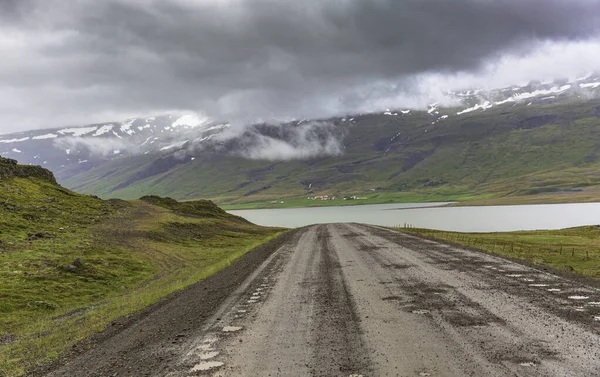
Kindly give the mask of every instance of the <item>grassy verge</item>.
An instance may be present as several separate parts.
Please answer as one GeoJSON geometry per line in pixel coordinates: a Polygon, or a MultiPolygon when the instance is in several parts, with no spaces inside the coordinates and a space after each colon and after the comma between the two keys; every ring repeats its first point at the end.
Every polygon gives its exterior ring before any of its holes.
{"type": "Polygon", "coordinates": [[[547,266],[560,270],[576,273],[600,280],[600,228],[596,226],[587,226],[560,230],[542,231],[531,231],[496,233],[467,233],[449,232],[425,229],[405,228],[396,228],[400,230],[476,248],[490,253],[527,261],[533,264],[547,266]]]}
{"type": "Polygon", "coordinates": [[[44,179],[30,178],[0,179],[0,376],[18,376],[42,364],[57,360],[73,345],[104,329],[115,319],[143,309],[172,293],[211,275],[226,267],[250,250],[280,234],[282,229],[259,227],[240,218],[228,215],[208,201],[181,205],[169,201],[147,202],[104,201],[93,197],[76,194],[44,179]]]}

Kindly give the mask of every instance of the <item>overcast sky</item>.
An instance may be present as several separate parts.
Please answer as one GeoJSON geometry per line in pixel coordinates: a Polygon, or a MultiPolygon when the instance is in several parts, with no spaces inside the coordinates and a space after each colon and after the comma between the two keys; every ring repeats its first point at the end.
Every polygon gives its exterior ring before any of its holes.
{"type": "Polygon", "coordinates": [[[540,79],[579,76],[600,68],[600,0],[108,0],[0,0],[0,133],[37,128],[119,120],[132,116],[147,116],[172,111],[201,111],[214,118],[246,123],[261,119],[311,118],[396,107],[421,107],[436,100],[444,90],[472,87],[497,87],[540,79]]]}

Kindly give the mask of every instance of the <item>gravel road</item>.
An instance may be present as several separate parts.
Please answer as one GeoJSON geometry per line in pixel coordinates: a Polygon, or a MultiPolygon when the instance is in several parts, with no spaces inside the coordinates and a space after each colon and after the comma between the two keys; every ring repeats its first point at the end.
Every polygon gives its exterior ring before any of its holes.
{"type": "Polygon", "coordinates": [[[330,224],[310,226],[288,233],[285,238],[250,254],[242,261],[212,278],[193,286],[161,305],[121,325],[122,329],[100,337],[95,347],[74,357],[71,361],[47,375],[56,376],[295,376],[600,376],[600,290],[553,274],[475,251],[456,247],[377,227],[354,224],[330,224]]]}

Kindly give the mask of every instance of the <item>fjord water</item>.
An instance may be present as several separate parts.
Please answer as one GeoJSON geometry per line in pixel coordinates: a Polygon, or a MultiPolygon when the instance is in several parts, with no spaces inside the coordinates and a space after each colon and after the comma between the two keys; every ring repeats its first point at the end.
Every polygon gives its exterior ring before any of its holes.
{"type": "Polygon", "coordinates": [[[241,216],[254,223],[267,226],[299,227],[312,224],[325,223],[346,223],[351,222],[387,226],[402,226],[406,223],[415,227],[464,232],[485,232],[554,229],[559,229],[579,226],[600,224],[600,203],[555,204],[543,205],[493,206],[469,207],[448,207],[446,203],[407,203],[400,204],[363,205],[340,207],[324,207],[281,209],[262,209],[229,211],[230,213],[241,216]]]}

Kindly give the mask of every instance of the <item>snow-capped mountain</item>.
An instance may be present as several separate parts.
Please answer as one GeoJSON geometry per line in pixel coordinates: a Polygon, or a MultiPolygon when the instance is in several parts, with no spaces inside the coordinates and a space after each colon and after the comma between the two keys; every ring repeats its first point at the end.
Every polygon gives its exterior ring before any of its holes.
{"type": "Polygon", "coordinates": [[[63,128],[28,131],[6,135],[0,135],[0,156],[17,159],[20,163],[41,165],[55,171],[71,170],[75,172],[89,169],[103,161],[115,159],[134,154],[165,153],[181,149],[189,142],[198,142],[210,139],[214,134],[230,126],[226,124],[217,124],[205,117],[194,113],[180,116],[171,115],[145,118],[136,118],[117,123],[109,123],[63,128]]]}
{"type": "MultiPolygon", "coordinates": [[[[452,116],[458,116],[485,111],[489,109],[501,107],[510,108],[519,105],[528,106],[551,103],[564,100],[582,100],[600,97],[600,73],[592,73],[571,81],[567,80],[559,80],[544,82],[533,81],[528,84],[486,91],[477,89],[461,91],[449,91],[446,95],[448,103],[456,103],[460,105],[450,107],[437,103],[430,104],[427,111],[433,118],[432,123],[436,123],[452,116]]],[[[384,114],[390,116],[405,116],[411,113],[410,109],[394,110],[386,109],[384,114]]]]}
{"type": "MultiPolygon", "coordinates": [[[[60,179],[88,170],[106,161],[133,155],[160,155],[177,154],[178,158],[194,160],[196,151],[203,146],[232,150],[247,148],[251,144],[257,148],[239,155],[251,158],[265,158],[260,148],[266,145],[272,147],[282,140],[293,138],[317,146],[317,153],[342,154],[343,147],[338,139],[343,132],[332,131],[331,124],[338,128],[350,127],[360,115],[341,117],[322,122],[296,121],[285,124],[280,131],[266,125],[253,126],[249,132],[235,134],[226,140],[214,137],[231,126],[226,123],[219,123],[199,114],[188,114],[129,119],[125,121],[72,127],[29,131],[0,136],[0,156],[17,159],[20,163],[41,165],[55,171],[60,179]]],[[[426,112],[408,109],[387,109],[378,115],[396,118],[412,118],[421,123],[441,124],[449,118],[467,117],[496,108],[507,109],[517,106],[528,106],[553,103],[559,101],[578,101],[600,96],[600,74],[592,74],[572,81],[539,82],[488,91],[474,90],[447,93],[449,103],[458,103],[458,106],[446,107],[440,104],[431,104],[426,112]]],[[[302,153],[296,153],[285,148],[297,142],[293,141],[281,146],[282,158],[296,158],[307,157],[302,153]]]]}

